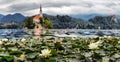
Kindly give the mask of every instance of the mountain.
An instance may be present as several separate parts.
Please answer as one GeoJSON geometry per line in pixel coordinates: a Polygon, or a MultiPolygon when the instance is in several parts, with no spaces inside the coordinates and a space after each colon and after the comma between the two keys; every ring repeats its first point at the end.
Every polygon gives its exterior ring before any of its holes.
{"type": "MultiPolygon", "coordinates": [[[[71,15],[71,17],[76,18],[80,18],[84,20],[87,20],[88,22],[88,20],[97,16],[110,16],[107,14],[80,14],[76,15],[71,15]]],[[[120,15],[116,15],[118,19],[120,19],[120,15]]]]}
{"type": "Polygon", "coordinates": [[[94,28],[98,29],[96,28],[101,27],[103,29],[120,29],[120,21],[116,15],[111,15],[109,16],[104,16],[106,17],[102,16],[97,16],[93,18],[89,19],[89,23],[90,22],[94,24],[94,28]]]}
{"type": "Polygon", "coordinates": [[[63,16],[59,15],[53,16],[51,15],[43,14],[43,17],[46,18],[50,19],[50,20],[53,24],[53,28],[56,29],[68,29],[66,28],[71,29],[75,28],[82,29],[98,29],[99,26],[101,29],[120,29],[120,20],[118,19],[118,15],[114,15],[104,16],[106,15],[102,16],[95,16],[92,18],[88,19],[88,21],[86,21],[80,18],[74,18],[70,16],[66,15],[61,15],[63,16]]]}
{"type": "Polygon", "coordinates": [[[63,16],[59,15],[54,16],[45,14],[43,16],[48,18],[52,21],[53,25],[54,28],[57,29],[63,29],[70,28],[68,29],[73,28],[71,29],[75,28],[86,28],[87,25],[92,24],[87,21],[85,21],[82,19],[73,18],[73,17],[66,15],[61,15],[63,16]],[[76,27],[76,26],[77,26],[78,27],[76,27]]]}
{"type": "Polygon", "coordinates": [[[120,19],[120,15],[116,15],[118,19],[120,19]]]}
{"type": "Polygon", "coordinates": [[[105,14],[79,14],[77,15],[71,15],[71,17],[76,18],[80,18],[87,21],[90,19],[95,17],[96,16],[108,16],[105,14]]]}
{"type": "Polygon", "coordinates": [[[75,28],[77,25],[77,28],[82,29],[98,29],[99,26],[101,29],[120,29],[120,18],[119,20],[120,16],[118,15],[100,15],[98,14],[86,15],[86,17],[90,17],[87,22],[86,20],[85,20],[81,18],[75,18],[67,15],[59,16],[61,15],[53,16],[45,14],[44,17],[48,17],[53,23],[55,29],[62,29],[71,28],[75,28]]]}
{"type": "MultiPolygon", "coordinates": [[[[74,18],[70,16],[66,15],[60,15],[52,16],[54,15],[43,14],[44,19],[48,19],[49,20],[52,22],[53,28],[54,29],[69,29],[80,28],[84,29],[88,27],[91,28],[89,27],[93,27],[89,25],[93,25],[91,22],[85,21],[81,19],[74,18]]],[[[34,16],[30,17],[26,19],[25,19],[24,23],[24,27],[28,27],[29,28],[33,27],[33,22],[32,21],[34,16]]],[[[44,23],[41,24],[44,24],[45,22],[45,20],[44,21],[44,23]]],[[[41,20],[41,22],[42,22],[42,21],[41,20]]]]}
{"type": "Polygon", "coordinates": [[[0,14],[0,21],[3,16],[4,18],[4,15],[0,14]]]}
{"type": "MultiPolygon", "coordinates": [[[[102,14],[104,15],[100,14],[87,14],[75,16],[62,15],[58,15],[54,16],[53,15],[43,14],[43,17],[46,18],[50,19],[50,20],[53,24],[53,28],[56,29],[68,29],[66,28],[72,29],[70,28],[74,29],[72,28],[87,29],[98,29],[98,27],[101,27],[101,29],[120,29],[120,15],[108,15],[102,14]]],[[[15,13],[17,14],[9,14],[5,16],[1,15],[0,14],[1,19],[0,22],[3,23],[7,22],[5,23],[8,24],[9,22],[16,22],[14,23],[13,24],[14,25],[10,27],[12,28],[12,27],[16,26],[18,27],[23,25],[25,23],[22,21],[25,21],[29,18],[30,18],[31,21],[27,23],[31,23],[33,19],[34,16],[30,17],[25,17],[25,16],[19,13],[15,13]],[[21,23],[16,23],[19,22],[21,23]]],[[[10,23],[9,25],[4,27],[7,27],[8,27],[8,29],[11,24],[10,23]]],[[[2,25],[1,23],[0,28],[1,27],[4,28],[2,25]]]]}
{"type": "Polygon", "coordinates": [[[24,21],[26,17],[23,15],[19,13],[15,13],[17,14],[9,14],[1,18],[0,22],[2,23],[14,21],[15,22],[23,22],[24,21]]]}

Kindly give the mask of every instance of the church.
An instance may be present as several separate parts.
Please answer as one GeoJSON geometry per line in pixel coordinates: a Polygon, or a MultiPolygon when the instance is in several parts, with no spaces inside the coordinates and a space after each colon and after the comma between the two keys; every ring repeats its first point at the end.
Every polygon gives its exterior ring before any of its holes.
{"type": "Polygon", "coordinates": [[[39,22],[43,21],[39,19],[43,17],[42,12],[42,6],[40,4],[40,9],[39,14],[35,15],[33,19],[33,23],[35,24],[34,31],[34,35],[36,36],[40,36],[42,34],[43,28],[41,23],[39,22]]]}

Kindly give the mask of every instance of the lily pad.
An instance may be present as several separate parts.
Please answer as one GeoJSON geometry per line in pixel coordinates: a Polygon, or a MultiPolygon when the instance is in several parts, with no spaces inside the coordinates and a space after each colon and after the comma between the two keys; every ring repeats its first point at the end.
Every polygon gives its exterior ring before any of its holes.
{"type": "Polygon", "coordinates": [[[18,56],[22,54],[22,51],[10,51],[9,54],[12,55],[17,55],[18,56]]]}
{"type": "Polygon", "coordinates": [[[37,53],[29,53],[28,55],[27,53],[27,58],[30,59],[32,59],[36,57],[37,55],[37,53]]]}
{"type": "Polygon", "coordinates": [[[9,56],[0,56],[0,62],[5,62],[3,61],[8,62],[13,62],[14,58],[15,57],[9,56]]]}

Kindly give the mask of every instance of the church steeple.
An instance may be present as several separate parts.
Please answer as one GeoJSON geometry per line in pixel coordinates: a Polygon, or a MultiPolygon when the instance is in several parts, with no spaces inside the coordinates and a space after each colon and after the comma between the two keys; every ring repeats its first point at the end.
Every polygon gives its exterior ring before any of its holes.
{"type": "Polygon", "coordinates": [[[42,17],[42,7],[40,3],[40,17],[42,17]]]}

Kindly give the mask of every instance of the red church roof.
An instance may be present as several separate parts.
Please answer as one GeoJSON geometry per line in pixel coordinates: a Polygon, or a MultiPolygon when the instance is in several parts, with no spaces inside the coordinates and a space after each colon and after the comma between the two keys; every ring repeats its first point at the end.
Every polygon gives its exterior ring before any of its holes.
{"type": "Polygon", "coordinates": [[[34,16],[34,19],[39,19],[40,17],[39,13],[38,15],[34,16]]]}

